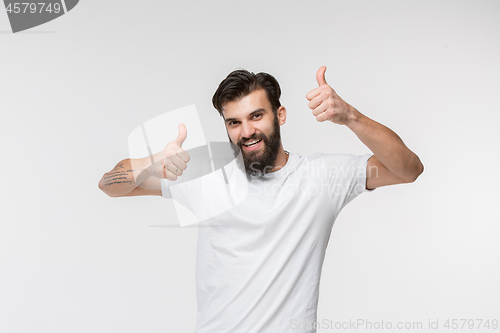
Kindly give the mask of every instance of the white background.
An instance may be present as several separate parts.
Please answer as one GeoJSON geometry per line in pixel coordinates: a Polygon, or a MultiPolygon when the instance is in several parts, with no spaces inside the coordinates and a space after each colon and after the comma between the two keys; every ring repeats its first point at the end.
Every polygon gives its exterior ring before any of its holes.
{"type": "Polygon", "coordinates": [[[194,270],[197,228],[172,228],[177,222],[171,201],[157,197],[109,198],[97,188],[100,177],[128,154],[128,133],[145,121],[179,107],[196,103],[208,142],[228,140],[221,118],[210,103],[219,82],[231,71],[241,67],[254,72],[267,71],[279,79],[283,92],[281,102],[288,108],[288,120],[281,130],[285,149],[307,156],[317,152],[365,154],[370,152],[349,129],[330,123],[317,123],[307,106],[306,93],[317,86],[315,74],[320,66],[327,65],[326,80],[342,98],[369,117],[393,129],[422,160],[426,170],[415,183],[382,188],[360,196],[346,207],[335,223],[323,269],[317,320],[345,321],[363,319],[375,322],[422,321],[425,332],[429,320],[439,320],[440,329],[446,319],[500,319],[498,173],[500,65],[500,1],[185,1],[108,1],[82,0],[68,15],[22,33],[12,34],[4,8],[0,9],[1,211],[0,238],[0,332],[194,332],[196,313],[194,270]]]}

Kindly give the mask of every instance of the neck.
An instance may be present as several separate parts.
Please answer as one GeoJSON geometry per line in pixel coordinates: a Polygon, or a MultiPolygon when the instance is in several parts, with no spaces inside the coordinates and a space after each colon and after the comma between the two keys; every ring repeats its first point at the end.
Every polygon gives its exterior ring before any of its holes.
{"type": "Polygon", "coordinates": [[[289,156],[284,150],[282,145],[281,144],[276,158],[276,160],[275,165],[271,171],[269,172],[274,172],[279,170],[286,165],[286,164],[288,160],[289,156]]]}

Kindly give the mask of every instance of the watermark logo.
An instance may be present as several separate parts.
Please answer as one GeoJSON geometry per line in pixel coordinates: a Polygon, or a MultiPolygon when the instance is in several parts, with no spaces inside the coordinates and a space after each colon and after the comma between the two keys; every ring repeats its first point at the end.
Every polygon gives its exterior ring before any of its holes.
{"type": "Polygon", "coordinates": [[[55,19],[65,14],[74,8],[78,4],[79,0],[52,0],[26,1],[4,0],[4,2],[10,23],[13,33],[23,31],[38,26],[55,19]]]}
{"type": "MultiPolygon", "coordinates": [[[[249,192],[243,159],[239,148],[229,142],[208,142],[205,138],[202,125],[195,105],[193,104],[182,108],[167,112],[147,121],[136,128],[129,134],[128,143],[132,171],[135,181],[141,180],[139,187],[150,189],[161,189],[163,194],[168,191],[173,201],[176,213],[181,227],[197,224],[229,211],[244,200],[249,192]],[[174,180],[158,179],[156,171],[159,167],[166,170],[160,175],[163,179],[171,166],[170,171],[179,176],[174,180]],[[180,123],[185,125],[187,137],[177,142],[175,138],[180,135],[177,128],[180,123]],[[183,165],[180,159],[186,152],[189,157],[186,168],[174,170],[173,164],[183,165]],[[142,178],[145,169],[150,176],[147,181],[142,178]],[[173,151],[177,154],[170,155],[168,151],[173,151]]],[[[111,180],[119,181],[121,174],[117,173],[111,180]]]]}

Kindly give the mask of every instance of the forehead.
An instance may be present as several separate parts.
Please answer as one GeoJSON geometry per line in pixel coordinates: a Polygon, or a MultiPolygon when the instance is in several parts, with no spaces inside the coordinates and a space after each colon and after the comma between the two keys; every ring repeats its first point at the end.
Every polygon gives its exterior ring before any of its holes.
{"type": "Polygon", "coordinates": [[[265,90],[261,89],[257,89],[249,94],[238,100],[227,102],[224,106],[223,112],[224,118],[230,118],[243,117],[260,108],[264,109],[268,112],[272,110],[271,104],[268,98],[265,90]]]}

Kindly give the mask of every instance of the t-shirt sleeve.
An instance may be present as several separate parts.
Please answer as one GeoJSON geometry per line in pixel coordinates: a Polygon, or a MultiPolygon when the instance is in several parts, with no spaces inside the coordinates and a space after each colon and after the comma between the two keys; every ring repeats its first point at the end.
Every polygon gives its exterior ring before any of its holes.
{"type": "Polygon", "coordinates": [[[351,201],[356,197],[365,192],[371,192],[375,189],[366,189],[367,177],[367,165],[368,161],[374,154],[367,154],[359,156],[352,156],[346,161],[345,166],[352,174],[348,172],[346,173],[351,181],[352,184],[347,193],[345,201],[344,206],[351,201]]]}
{"type": "Polygon", "coordinates": [[[332,190],[338,201],[340,198],[340,209],[341,209],[356,197],[365,192],[371,192],[375,189],[366,189],[367,173],[367,165],[368,161],[374,154],[357,155],[343,154],[341,155],[337,155],[336,159],[338,163],[333,170],[331,182],[332,190]]]}
{"type": "Polygon", "coordinates": [[[161,189],[162,197],[167,198],[172,198],[172,197],[168,184],[167,179],[162,179],[160,180],[161,184],[161,189]]]}

